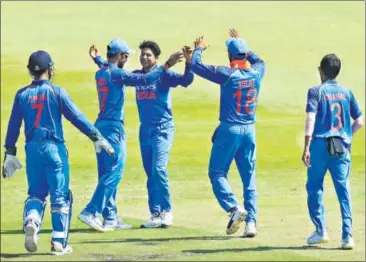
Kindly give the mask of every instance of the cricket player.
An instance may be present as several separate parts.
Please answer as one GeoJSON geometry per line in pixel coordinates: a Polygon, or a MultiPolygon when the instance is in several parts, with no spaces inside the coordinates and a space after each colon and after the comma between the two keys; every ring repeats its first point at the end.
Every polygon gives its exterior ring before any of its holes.
{"type": "Polygon", "coordinates": [[[164,65],[147,74],[135,73],[131,73],[123,69],[123,67],[128,58],[134,51],[129,48],[126,41],[122,39],[114,39],[107,45],[107,64],[103,62],[96,47],[92,46],[90,50],[90,55],[95,61],[99,61],[100,70],[97,71],[95,76],[99,100],[99,114],[95,124],[103,135],[110,143],[116,152],[114,156],[102,153],[97,155],[99,181],[91,201],[79,215],[80,220],[96,230],[103,232],[118,229],[127,229],[133,226],[124,223],[122,219],[117,217],[116,197],[117,187],[122,177],[127,154],[126,147],[126,140],[124,128],[124,105],[125,85],[134,86],[146,86],[153,85],[166,75],[166,70],[181,60],[182,54],[179,52],[172,54],[164,65]],[[104,219],[103,225],[99,218],[100,214],[104,219]]]}
{"type": "Polygon", "coordinates": [[[351,164],[350,152],[351,148],[352,136],[363,126],[363,120],[362,113],[352,91],[351,91],[340,84],[335,80],[341,69],[341,60],[334,54],[327,54],[322,59],[318,69],[322,83],[308,90],[306,110],[307,115],[305,125],[305,144],[302,159],[307,168],[307,179],[306,188],[308,196],[307,202],[310,216],[316,230],[306,241],[310,245],[324,243],[329,240],[325,223],[323,198],[323,183],[325,175],[328,169],[331,175],[338,199],[340,204],[342,219],[342,234],[341,249],[352,249],[354,246],[354,241],[352,237],[352,214],[349,177],[351,164]],[[354,120],[352,124],[351,118],[354,120]]]}
{"type": "MultiPolygon", "coordinates": [[[[142,85],[136,86],[136,102],[138,107],[140,123],[139,141],[143,165],[147,176],[147,185],[149,210],[151,215],[148,221],[141,225],[142,228],[170,227],[173,223],[171,196],[167,168],[169,155],[173,142],[175,127],[173,119],[171,94],[170,89],[179,86],[188,87],[193,81],[194,75],[190,68],[190,62],[193,51],[183,48],[183,53],[186,60],[184,75],[168,70],[166,75],[160,81],[150,85],[142,85]]],[[[157,63],[161,52],[159,45],[153,41],[145,41],[140,44],[139,48],[141,51],[140,56],[141,70],[135,70],[134,73],[144,73],[153,72],[158,69],[157,63]]]]}
{"type": "Polygon", "coordinates": [[[226,42],[230,66],[216,66],[203,64],[201,56],[207,45],[204,41],[202,36],[195,41],[195,48],[192,58],[192,71],[202,77],[220,85],[220,123],[213,135],[212,140],[213,144],[211,152],[209,167],[209,175],[214,193],[221,207],[230,214],[230,219],[226,229],[226,234],[231,235],[238,231],[242,221],[246,220],[245,237],[254,237],[257,232],[256,228],[257,216],[257,200],[255,175],[256,153],[255,125],[257,101],[265,69],[265,65],[262,59],[249,49],[245,41],[239,38],[239,34],[234,28],[229,31],[231,37],[226,42]],[[234,158],[235,159],[243,184],[245,210],[240,205],[228,182],[227,173],[234,158]]]}
{"type": "Polygon", "coordinates": [[[63,134],[62,115],[93,141],[98,154],[103,149],[113,155],[113,148],[100,134],[98,130],[91,124],[73,102],[64,89],[51,83],[54,69],[54,64],[49,54],[44,51],[38,51],[31,54],[27,68],[34,79],[31,84],[19,90],[16,94],[8,126],[5,144],[5,158],[3,166],[3,178],[11,178],[17,169],[22,167],[16,156],[16,143],[18,139],[22,123],[24,119],[26,143],[25,147],[26,155],[26,171],[28,183],[28,197],[25,202],[24,216],[25,247],[28,252],[37,252],[38,244],[38,234],[41,228],[46,202],[46,197],[50,193],[52,227],[51,255],[63,255],[72,252],[72,248],[68,244],[69,230],[72,212],[72,206],[73,200],[71,191],[69,187],[69,172],[68,153],[63,134]]]}

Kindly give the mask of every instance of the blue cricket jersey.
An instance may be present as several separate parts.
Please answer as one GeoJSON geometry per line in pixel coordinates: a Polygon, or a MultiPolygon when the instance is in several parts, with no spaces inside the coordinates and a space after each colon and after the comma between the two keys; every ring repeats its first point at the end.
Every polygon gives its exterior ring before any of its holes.
{"type": "MultiPolygon", "coordinates": [[[[160,124],[169,121],[173,120],[172,107],[172,101],[170,91],[170,87],[176,87],[180,85],[184,87],[188,87],[193,81],[194,76],[190,65],[186,63],[184,75],[182,75],[169,70],[166,71],[166,75],[159,81],[155,81],[155,82],[149,85],[140,85],[136,86],[136,101],[138,108],[140,123],[144,125],[149,125],[160,124]]],[[[140,70],[136,70],[133,72],[140,73],[145,73],[142,69],[140,70]]],[[[150,72],[157,70],[159,66],[155,66],[150,72]]]]}
{"type": "Polygon", "coordinates": [[[306,112],[316,113],[315,128],[314,126],[313,138],[325,138],[333,136],[341,136],[346,144],[350,145],[352,140],[352,127],[351,118],[356,119],[362,115],[362,113],[352,91],[342,86],[335,80],[328,80],[320,85],[313,87],[308,90],[306,112]]]}
{"type": "Polygon", "coordinates": [[[131,73],[123,69],[119,68],[114,64],[103,62],[102,57],[98,56],[93,59],[100,69],[97,71],[95,76],[97,87],[99,102],[99,110],[98,120],[111,120],[124,121],[125,116],[124,109],[125,86],[147,86],[159,81],[160,78],[165,77],[166,73],[162,66],[158,67],[153,71],[146,74],[136,73],[131,73]]]}
{"type": "Polygon", "coordinates": [[[6,148],[14,147],[18,139],[23,118],[25,126],[24,130],[27,143],[32,139],[32,131],[37,128],[46,131],[52,139],[58,142],[64,142],[62,119],[62,114],[75,126],[83,133],[89,137],[96,134],[97,130],[86,118],[82,112],[78,109],[64,89],[59,86],[53,85],[49,80],[33,81],[30,85],[23,88],[18,91],[15,97],[13,106],[8,126],[5,145],[6,148]]]}
{"type": "Polygon", "coordinates": [[[264,75],[265,67],[264,61],[251,51],[246,59],[251,63],[251,68],[244,69],[222,66],[216,66],[203,64],[201,59],[202,53],[202,47],[198,47],[193,51],[192,62],[192,71],[202,77],[220,85],[221,89],[220,94],[220,121],[238,124],[250,124],[255,123],[256,117],[256,108],[258,95],[261,85],[261,81],[264,75]]]}

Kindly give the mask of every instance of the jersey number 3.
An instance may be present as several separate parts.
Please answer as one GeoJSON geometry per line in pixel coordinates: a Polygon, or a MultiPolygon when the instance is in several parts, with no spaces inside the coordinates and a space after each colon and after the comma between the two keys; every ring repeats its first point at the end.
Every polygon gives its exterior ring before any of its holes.
{"type": "Polygon", "coordinates": [[[332,125],[331,127],[332,131],[336,131],[340,130],[343,126],[342,123],[342,119],[341,115],[342,111],[342,107],[341,107],[340,103],[334,103],[331,105],[332,117],[332,125]],[[336,124],[338,125],[335,125],[336,124]]]}
{"type": "MultiPolygon", "coordinates": [[[[254,88],[249,88],[246,94],[245,106],[245,112],[250,115],[251,115],[254,113],[256,101],[257,94],[257,90],[254,88]],[[254,106],[251,108],[252,103],[254,106]]],[[[242,106],[241,107],[242,101],[242,90],[246,90],[244,89],[239,89],[233,94],[233,98],[237,98],[237,111],[236,109],[237,114],[241,114],[242,106]]]]}

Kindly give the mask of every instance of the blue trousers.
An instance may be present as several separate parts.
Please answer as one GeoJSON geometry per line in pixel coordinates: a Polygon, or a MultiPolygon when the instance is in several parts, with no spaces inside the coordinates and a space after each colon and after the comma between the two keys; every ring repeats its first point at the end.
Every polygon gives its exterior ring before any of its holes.
{"type": "Polygon", "coordinates": [[[256,181],[255,175],[256,157],[255,125],[240,125],[221,122],[216,129],[212,138],[213,145],[212,147],[209,165],[209,176],[212,186],[213,191],[221,207],[228,212],[239,205],[238,200],[234,194],[227,178],[227,173],[234,158],[240,175],[243,185],[244,206],[248,213],[246,222],[257,222],[257,204],[256,181]]]}
{"type": "Polygon", "coordinates": [[[325,139],[312,139],[310,147],[310,162],[311,166],[307,171],[307,179],[306,188],[308,196],[307,203],[310,217],[315,226],[317,231],[321,233],[326,230],[323,199],[323,185],[325,174],[329,169],[340,205],[342,220],[342,239],[352,236],[352,215],[350,189],[349,177],[351,164],[350,153],[348,152],[341,156],[329,156],[325,139]]]}
{"type": "Polygon", "coordinates": [[[102,215],[105,220],[113,220],[117,219],[117,214],[116,197],[118,185],[122,178],[123,172],[125,165],[127,155],[126,148],[125,132],[122,121],[102,120],[98,120],[95,125],[103,136],[104,136],[113,147],[115,151],[115,155],[110,155],[104,151],[97,153],[98,179],[98,184],[91,200],[86,207],[86,211],[95,214],[102,215]]]}
{"type": "Polygon", "coordinates": [[[169,212],[172,208],[171,203],[171,196],[167,169],[169,154],[173,141],[175,127],[173,122],[169,122],[158,125],[141,125],[140,128],[139,138],[140,142],[140,147],[144,169],[146,173],[147,177],[148,202],[150,214],[160,214],[161,211],[165,211],[169,212]]]}
{"type": "Polygon", "coordinates": [[[24,213],[24,226],[29,220],[33,220],[41,228],[46,202],[46,198],[50,193],[52,228],[53,226],[52,241],[60,242],[66,245],[68,241],[70,223],[72,212],[72,195],[69,189],[69,172],[68,153],[64,143],[57,143],[51,140],[45,139],[42,134],[34,134],[33,139],[25,145],[26,159],[26,169],[28,184],[28,197],[25,202],[24,213]]]}

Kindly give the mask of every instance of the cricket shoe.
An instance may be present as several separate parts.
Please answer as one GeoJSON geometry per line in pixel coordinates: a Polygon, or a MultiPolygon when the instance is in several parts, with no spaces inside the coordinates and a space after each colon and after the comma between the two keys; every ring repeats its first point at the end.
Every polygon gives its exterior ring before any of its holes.
{"type": "Polygon", "coordinates": [[[103,225],[99,218],[93,214],[90,213],[85,210],[84,210],[79,214],[78,218],[80,221],[86,224],[90,227],[96,230],[101,232],[105,232],[104,226],[103,225]]]}
{"type": "Polygon", "coordinates": [[[159,214],[152,214],[148,221],[145,223],[140,225],[140,228],[157,228],[161,227],[162,222],[161,217],[159,214]]]}
{"type": "Polygon", "coordinates": [[[72,247],[69,245],[64,246],[63,244],[59,242],[55,242],[51,241],[51,255],[63,255],[72,253],[73,251],[72,247]]]}
{"type": "Polygon", "coordinates": [[[355,245],[354,241],[352,237],[348,237],[348,238],[342,240],[341,243],[341,249],[349,250],[353,249],[355,245]]]}
{"type": "Polygon", "coordinates": [[[247,211],[241,208],[242,207],[238,207],[233,211],[232,211],[230,215],[230,219],[227,225],[226,232],[227,235],[231,235],[235,233],[239,230],[240,226],[240,225],[245,219],[247,215],[247,211]]]}
{"type": "Polygon", "coordinates": [[[257,233],[256,224],[253,222],[247,222],[246,224],[245,231],[243,236],[246,237],[251,238],[255,237],[257,233]]]}
{"type": "Polygon", "coordinates": [[[307,244],[310,245],[314,245],[323,243],[327,243],[329,240],[328,236],[326,232],[324,232],[321,234],[316,231],[314,232],[313,232],[311,236],[307,239],[307,244]]]}
{"type": "Polygon", "coordinates": [[[113,220],[104,220],[103,226],[105,230],[106,231],[123,230],[127,229],[131,229],[132,227],[132,225],[125,223],[122,219],[118,217],[117,219],[113,220]]]}
{"type": "Polygon", "coordinates": [[[161,226],[162,228],[166,228],[173,225],[173,217],[172,212],[162,211],[160,216],[161,218],[161,226]]]}
{"type": "Polygon", "coordinates": [[[24,229],[25,233],[25,247],[28,252],[36,252],[38,248],[38,235],[37,237],[38,227],[37,225],[31,218],[26,225],[24,229]]]}

